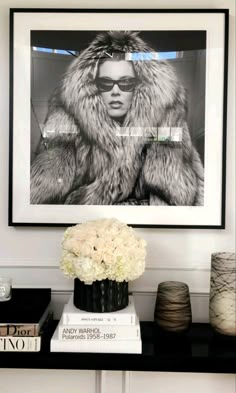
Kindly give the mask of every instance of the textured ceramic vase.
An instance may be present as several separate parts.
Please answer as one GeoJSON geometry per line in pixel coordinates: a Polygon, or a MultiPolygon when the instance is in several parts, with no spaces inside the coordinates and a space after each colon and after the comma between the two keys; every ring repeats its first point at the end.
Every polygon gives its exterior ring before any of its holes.
{"type": "Polygon", "coordinates": [[[209,314],[210,323],[216,332],[226,335],[236,336],[236,266],[235,253],[222,252],[212,254],[211,261],[210,295],[209,314]]]}
{"type": "Polygon", "coordinates": [[[154,316],[154,320],[158,327],[164,331],[171,332],[178,332],[178,333],[186,331],[189,327],[192,321],[191,305],[188,285],[184,283],[175,281],[165,281],[158,285],[157,295],[154,316]]]}
{"type": "Polygon", "coordinates": [[[78,308],[90,312],[97,312],[101,313],[106,312],[111,312],[123,309],[128,305],[128,282],[120,282],[108,280],[109,279],[94,282],[90,285],[88,285],[76,278],[74,281],[74,305],[78,308]]]}

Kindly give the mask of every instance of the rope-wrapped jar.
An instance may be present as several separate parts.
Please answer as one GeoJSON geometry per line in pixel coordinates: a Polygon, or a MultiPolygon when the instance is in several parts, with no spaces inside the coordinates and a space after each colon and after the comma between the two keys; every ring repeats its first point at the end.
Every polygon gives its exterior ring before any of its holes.
{"type": "Polygon", "coordinates": [[[159,283],[158,288],[154,316],[154,320],[158,327],[164,331],[173,332],[182,332],[186,331],[190,327],[192,320],[191,305],[190,298],[189,289],[188,285],[182,282],[172,281],[166,281],[159,283]]]}

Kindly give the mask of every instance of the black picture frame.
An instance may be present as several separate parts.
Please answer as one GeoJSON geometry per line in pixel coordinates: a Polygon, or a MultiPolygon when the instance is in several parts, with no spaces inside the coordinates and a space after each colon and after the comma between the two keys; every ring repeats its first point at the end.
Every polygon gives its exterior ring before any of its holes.
{"type": "MultiPolygon", "coordinates": [[[[49,9],[28,9],[15,8],[10,10],[10,132],[9,155],[9,213],[8,222],[9,226],[66,226],[97,218],[114,217],[135,227],[179,228],[225,229],[226,159],[227,93],[228,44],[228,29],[229,13],[228,9],[49,9]],[[153,45],[159,36],[159,43],[156,50],[165,52],[174,50],[178,53],[182,52],[190,56],[190,52],[205,52],[201,74],[204,89],[197,94],[192,86],[192,94],[197,96],[192,101],[192,113],[197,110],[195,104],[204,103],[202,110],[204,120],[200,127],[203,131],[204,138],[196,149],[204,165],[204,202],[198,206],[193,203],[187,205],[173,204],[168,201],[164,204],[127,204],[117,203],[99,204],[68,204],[60,202],[40,203],[30,203],[30,170],[34,151],[32,145],[32,119],[34,115],[32,108],[33,98],[41,106],[40,99],[32,97],[33,85],[40,86],[39,76],[35,77],[37,84],[31,77],[37,73],[33,68],[32,52],[34,47],[52,46],[62,42],[63,48],[55,48],[69,50],[68,43],[73,43],[73,34],[79,34],[82,39],[81,50],[88,45],[96,31],[123,30],[136,31],[153,45]],[[205,36],[205,46],[201,46],[205,36]]],[[[196,64],[203,60],[199,56],[193,65],[196,74],[196,64]]],[[[42,58],[38,52],[39,60],[35,69],[39,69],[42,58]]],[[[194,86],[199,85],[199,80],[195,79],[194,86]]],[[[44,121],[42,113],[39,123],[44,121]]],[[[34,92],[38,93],[37,87],[34,92]]]]}

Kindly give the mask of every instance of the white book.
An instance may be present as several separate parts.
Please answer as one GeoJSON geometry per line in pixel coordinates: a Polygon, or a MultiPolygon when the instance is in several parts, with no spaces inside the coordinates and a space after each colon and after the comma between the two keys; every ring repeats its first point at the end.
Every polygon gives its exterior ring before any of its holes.
{"type": "Polygon", "coordinates": [[[50,348],[51,352],[75,352],[98,353],[134,353],[138,354],[142,353],[142,344],[141,339],[133,340],[127,340],[105,341],[107,340],[92,341],[84,340],[86,341],[76,340],[60,340],[58,337],[59,327],[57,327],[54,333],[50,342],[50,348]]]}
{"type": "Polygon", "coordinates": [[[5,337],[0,337],[0,352],[39,352],[41,347],[41,336],[31,337],[27,337],[7,336],[3,336],[5,337]]]}
{"type": "Polygon", "coordinates": [[[134,303],[133,296],[129,296],[129,303],[127,307],[123,309],[118,311],[101,313],[89,312],[81,310],[75,307],[73,303],[73,293],[70,298],[68,303],[64,307],[62,318],[62,323],[65,325],[75,325],[79,324],[90,325],[104,325],[102,324],[109,325],[136,325],[138,318],[135,309],[134,303]]]}
{"type": "Polygon", "coordinates": [[[64,325],[61,320],[58,326],[58,333],[60,340],[71,341],[79,340],[80,341],[98,341],[103,340],[107,341],[122,340],[136,340],[140,338],[140,325],[138,321],[135,325],[73,325],[64,325]]]}

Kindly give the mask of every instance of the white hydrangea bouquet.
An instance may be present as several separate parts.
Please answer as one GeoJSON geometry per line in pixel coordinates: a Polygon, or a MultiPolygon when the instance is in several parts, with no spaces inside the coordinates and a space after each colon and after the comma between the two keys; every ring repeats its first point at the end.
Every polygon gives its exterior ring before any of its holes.
{"type": "Polygon", "coordinates": [[[89,221],[69,228],[65,231],[62,243],[62,256],[60,267],[63,273],[67,276],[74,279],[74,293],[73,300],[76,307],[83,310],[93,312],[107,312],[116,311],[126,307],[129,301],[128,292],[128,282],[137,278],[144,272],[145,267],[146,247],[146,243],[143,239],[139,238],[133,228],[115,219],[100,219],[93,221],[89,221]]]}
{"type": "Polygon", "coordinates": [[[129,281],[136,279],[141,276],[145,269],[146,247],[146,241],[138,237],[134,229],[116,219],[99,219],[94,221],[90,221],[70,227],[65,231],[62,243],[62,257],[60,267],[63,273],[70,278],[76,278],[88,285],[94,282],[107,279],[118,282],[129,281]]]}

